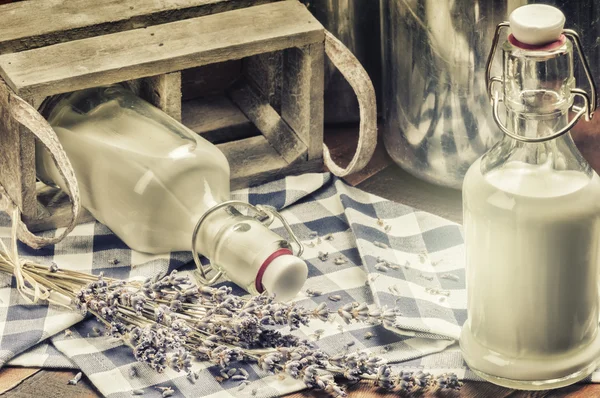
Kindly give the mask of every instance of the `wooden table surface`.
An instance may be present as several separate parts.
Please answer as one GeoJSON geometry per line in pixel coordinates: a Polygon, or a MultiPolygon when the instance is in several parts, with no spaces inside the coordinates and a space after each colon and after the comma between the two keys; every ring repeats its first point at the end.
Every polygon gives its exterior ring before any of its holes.
{"type": "MultiPolygon", "coordinates": [[[[393,201],[400,202],[441,216],[457,222],[462,222],[461,199],[460,191],[434,186],[417,179],[391,163],[380,146],[373,160],[363,172],[348,178],[347,182],[362,189],[393,201]]],[[[50,398],[101,397],[84,375],[78,386],[67,385],[68,380],[74,377],[75,371],[57,371],[42,369],[6,367],[0,371],[0,395],[8,397],[27,398],[25,397],[50,398]]],[[[544,397],[561,398],[577,398],[600,397],[600,384],[592,385],[578,384],[557,390],[532,392],[511,390],[482,382],[466,382],[460,391],[419,391],[409,394],[399,394],[405,397],[443,397],[494,398],[540,398],[544,397]]],[[[349,398],[367,398],[399,396],[398,392],[392,393],[379,390],[370,383],[363,382],[353,385],[347,385],[349,398]]],[[[343,162],[353,145],[351,140],[335,140],[336,136],[346,135],[347,129],[341,128],[338,133],[330,134],[330,140],[339,142],[336,148],[332,147],[332,154],[343,162]]],[[[287,398],[321,398],[330,397],[325,392],[306,390],[288,396],[287,398]]]]}

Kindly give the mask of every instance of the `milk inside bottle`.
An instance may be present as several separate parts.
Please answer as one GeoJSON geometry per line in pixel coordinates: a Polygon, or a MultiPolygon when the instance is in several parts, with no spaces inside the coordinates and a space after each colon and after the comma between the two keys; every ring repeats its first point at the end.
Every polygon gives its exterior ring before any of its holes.
{"type": "Polygon", "coordinates": [[[600,238],[600,179],[579,153],[568,131],[570,126],[569,111],[590,117],[595,107],[595,91],[588,103],[573,108],[575,96],[585,97],[585,92],[576,88],[573,76],[573,33],[563,30],[564,16],[558,9],[543,5],[528,5],[515,10],[510,18],[511,34],[503,45],[503,75],[492,84],[495,119],[506,135],[504,139],[471,166],[464,180],[463,198],[467,277],[468,320],[463,327],[460,340],[462,353],[470,368],[485,379],[504,386],[523,389],[547,389],[571,384],[586,377],[595,369],[600,357],[598,270],[600,238]],[[499,117],[500,101],[505,109],[505,118],[499,117]]]}
{"type": "MultiPolygon", "coordinates": [[[[96,219],[105,224],[131,248],[142,252],[159,253],[194,250],[205,255],[231,280],[252,293],[261,293],[264,289],[283,300],[293,297],[301,288],[307,276],[306,263],[292,253],[290,244],[253,217],[244,215],[233,206],[215,207],[229,200],[229,165],[224,155],[213,145],[161,111],[138,97],[121,84],[87,89],[53,98],[46,103],[44,112],[60,141],[73,167],[79,185],[82,203],[96,219]]],[[[36,165],[39,179],[47,183],[64,186],[62,179],[48,152],[39,145],[36,149],[36,165]]]]}

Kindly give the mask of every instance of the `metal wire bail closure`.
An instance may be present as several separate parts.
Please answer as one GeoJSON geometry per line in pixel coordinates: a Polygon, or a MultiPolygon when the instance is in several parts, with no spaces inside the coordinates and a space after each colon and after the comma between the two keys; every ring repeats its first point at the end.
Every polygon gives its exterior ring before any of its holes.
{"type": "Polygon", "coordinates": [[[235,200],[231,200],[220,203],[214,206],[205,212],[196,224],[192,234],[192,252],[194,261],[197,267],[195,274],[197,281],[204,285],[211,285],[218,281],[224,274],[220,269],[215,269],[210,262],[205,266],[201,263],[199,254],[195,244],[198,234],[203,223],[212,213],[223,208],[230,207],[243,207],[249,209],[255,213],[254,217],[267,227],[271,225],[276,217],[280,221],[293,242],[298,246],[295,256],[301,256],[305,248],[292,230],[289,224],[282,215],[273,208],[268,206],[260,205],[255,206],[246,202],[235,200]],[[209,280],[207,275],[213,270],[217,272],[213,275],[209,280]]]}
{"type": "Polygon", "coordinates": [[[486,84],[487,92],[492,104],[493,116],[494,120],[503,133],[516,140],[528,143],[537,143],[554,139],[568,132],[579,120],[583,116],[586,121],[590,121],[596,109],[596,103],[597,95],[595,82],[590,69],[589,63],[583,51],[579,34],[573,30],[569,29],[563,29],[563,35],[571,39],[582,63],[582,65],[590,87],[590,95],[583,89],[575,88],[571,90],[574,96],[580,96],[583,100],[583,106],[572,105],[572,108],[575,114],[571,121],[564,127],[558,131],[548,136],[540,137],[526,137],[515,134],[508,130],[499,117],[498,104],[504,101],[499,97],[499,91],[492,91],[494,83],[503,83],[502,77],[498,76],[491,76],[492,65],[498,45],[501,30],[510,26],[509,22],[502,22],[496,27],[491,49],[486,64],[486,84]]]}

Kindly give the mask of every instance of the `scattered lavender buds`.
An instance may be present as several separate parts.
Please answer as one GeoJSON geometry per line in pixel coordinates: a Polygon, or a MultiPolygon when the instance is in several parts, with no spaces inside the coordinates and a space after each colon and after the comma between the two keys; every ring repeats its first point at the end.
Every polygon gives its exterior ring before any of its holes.
{"type": "Polygon", "coordinates": [[[388,270],[386,263],[378,263],[373,267],[378,271],[383,272],[387,272],[388,270]]]}
{"type": "Polygon", "coordinates": [[[440,278],[455,281],[460,281],[460,278],[456,275],[447,273],[440,275],[440,278]]]}
{"type": "Polygon", "coordinates": [[[425,291],[430,294],[435,295],[440,295],[448,297],[450,296],[450,292],[451,291],[442,289],[434,288],[426,288],[425,291]]]}
{"type": "Polygon", "coordinates": [[[342,265],[347,263],[347,260],[344,258],[340,256],[334,259],[334,264],[337,265],[342,265]]]}
{"type": "Polygon", "coordinates": [[[420,277],[427,280],[432,281],[434,280],[434,277],[429,275],[425,275],[421,273],[420,275],[419,273],[419,277],[420,277]]]}
{"type": "Polygon", "coordinates": [[[374,241],[373,244],[377,247],[384,249],[388,249],[389,248],[387,244],[377,241],[374,241]]]}
{"type": "MultiPolygon", "coordinates": [[[[122,340],[131,349],[136,360],[160,373],[168,369],[186,373],[191,384],[199,377],[192,370],[192,363],[197,360],[208,361],[219,366],[221,371],[215,380],[239,383],[240,389],[248,385],[249,374],[238,364],[254,362],[263,370],[281,377],[291,377],[302,381],[309,387],[319,388],[332,395],[344,397],[346,393],[335,381],[334,376],[341,376],[351,381],[366,379],[374,380],[380,387],[407,389],[434,385],[438,388],[460,388],[460,383],[455,375],[447,374],[436,377],[395,371],[379,357],[360,351],[331,356],[320,350],[313,342],[285,332],[307,326],[312,320],[329,321],[332,317],[332,312],[324,301],[314,308],[305,308],[295,303],[276,302],[273,296],[264,294],[247,298],[234,295],[230,287],[197,286],[190,278],[174,271],[165,275],[159,274],[141,281],[125,281],[60,269],[48,273],[48,266],[28,262],[23,265],[23,272],[33,274],[46,286],[58,290],[70,299],[81,313],[93,315],[101,324],[106,334],[122,340]]],[[[366,303],[353,302],[344,305],[335,312],[347,323],[358,322],[393,326],[400,314],[397,309],[369,307],[366,303]]],[[[166,398],[176,393],[172,387],[160,387],[161,395],[166,398]]],[[[0,261],[0,272],[12,272],[14,265],[0,261]]],[[[329,301],[341,301],[342,295],[330,295],[329,301]]],[[[83,376],[79,373],[68,384],[76,384],[83,376]]],[[[136,377],[139,366],[130,370],[130,377],[136,377]]],[[[429,293],[444,295],[444,291],[438,289],[429,293]]],[[[308,289],[307,294],[316,295],[321,293],[308,289]]],[[[355,344],[353,340],[346,345],[347,350],[355,344]]],[[[103,331],[96,327],[92,333],[99,334],[103,331]]],[[[132,394],[143,394],[143,390],[134,390],[132,394]]],[[[317,329],[315,336],[321,336],[324,332],[317,329]]],[[[365,339],[373,338],[372,334],[365,334],[365,339]]],[[[368,276],[374,281],[378,274],[368,276]]]]}
{"type": "Polygon", "coordinates": [[[324,330],[322,329],[316,329],[313,334],[315,341],[321,340],[320,339],[324,333],[324,330]]]}
{"type": "Polygon", "coordinates": [[[68,383],[70,385],[77,385],[80,380],[81,380],[82,376],[82,372],[78,372],[74,377],[74,378],[69,380],[68,383]]]}

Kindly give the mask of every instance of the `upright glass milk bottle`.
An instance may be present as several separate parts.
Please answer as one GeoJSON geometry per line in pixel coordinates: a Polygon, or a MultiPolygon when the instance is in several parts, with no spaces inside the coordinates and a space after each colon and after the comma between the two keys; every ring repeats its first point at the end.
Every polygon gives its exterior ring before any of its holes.
{"type": "Polygon", "coordinates": [[[595,368],[600,358],[598,267],[600,243],[600,179],[579,153],[568,131],[582,117],[591,118],[596,102],[595,87],[576,32],[563,29],[565,17],[558,9],[544,5],[529,5],[517,9],[510,15],[510,22],[498,26],[488,62],[488,81],[495,121],[505,134],[505,138],[471,166],[464,180],[463,190],[467,277],[468,320],[463,327],[460,343],[464,358],[471,369],[485,379],[507,387],[525,389],[547,389],[571,384],[588,376],[595,368]],[[503,76],[489,78],[490,69],[502,28],[510,28],[512,33],[502,46],[503,76]],[[591,97],[582,89],[576,88],[573,75],[574,45],[589,78],[591,97]],[[506,117],[498,116],[501,103],[506,111],[506,117]]]}
{"type": "MultiPolygon", "coordinates": [[[[200,272],[205,273],[197,254],[205,254],[219,272],[208,283],[215,281],[222,273],[241,287],[255,294],[265,290],[282,300],[290,299],[299,291],[307,277],[307,267],[303,260],[292,254],[290,243],[266,227],[265,221],[278,217],[287,225],[275,211],[229,200],[229,166],[225,157],[216,147],[164,113],[138,97],[121,84],[88,89],[55,97],[47,101],[42,110],[56,133],[75,171],[83,204],[95,218],[106,225],[132,249],[150,253],[161,253],[173,251],[192,251],[200,272]],[[255,214],[244,215],[238,210],[240,206],[248,208],[255,214]]],[[[62,179],[48,152],[39,145],[35,154],[38,177],[44,182],[64,187],[62,179]]]]}

